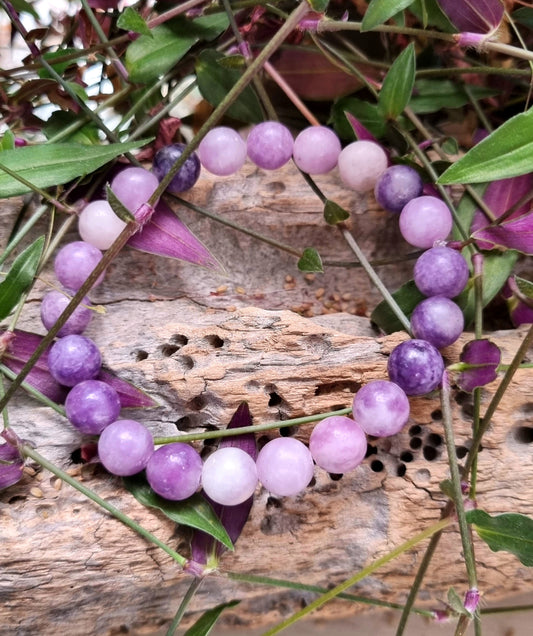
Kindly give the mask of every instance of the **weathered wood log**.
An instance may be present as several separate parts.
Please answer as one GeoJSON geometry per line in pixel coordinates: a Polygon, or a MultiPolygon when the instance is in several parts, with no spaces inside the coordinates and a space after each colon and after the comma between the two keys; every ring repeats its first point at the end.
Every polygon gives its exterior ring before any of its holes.
{"type": "MultiPolygon", "coordinates": [[[[195,229],[225,264],[228,278],[130,251],[121,255],[93,299],[106,307],[107,316],[95,318],[87,333],[100,345],[106,366],[151,394],[161,406],[133,414],[158,435],[225,427],[240,401],[247,400],[256,423],[288,419],[350,405],[354,390],[371,379],[385,377],[387,354],[405,335],[377,338],[366,319],[342,313],[307,318],[279,307],[293,306],[308,314],[340,309],[343,302],[376,304],[367,286],[342,300],[350,278],[336,269],[331,308],[324,306],[320,277],[309,280],[289,269],[295,262],[265,248],[253,249],[246,238],[235,251],[232,232],[199,222],[195,229]]],[[[411,422],[397,437],[371,441],[371,454],[361,467],[339,479],[317,469],[314,482],[301,496],[279,500],[260,488],[235,553],[224,554],[220,573],[207,577],[191,608],[197,613],[232,598],[244,599],[236,611],[228,611],[226,621],[244,627],[266,625],[292,612],[314,597],[309,593],[241,584],[224,576],[227,572],[259,574],[327,587],[338,582],[437,520],[446,500],[438,485],[448,474],[438,399],[428,397],[412,399],[411,422]]],[[[0,495],[0,536],[2,543],[0,590],[0,634],[55,634],[58,624],[67,624],[70,635],[114,634],[131,630],[149,634],[168,622],[191,580],[166,556],[66,485],[62,487],[49,473],[41,470],[0,495]]],[[[533,388],[528,370],[520,370],[497,411],[479,458],[478,505],[492,514],[510,511],[533,515],[530,490],[533,388]]],[[[19,435],[32,441],[44,456],[78,475],[85,483],[177,550],[187,553],[187,535],[162,515],[141,506],[98,466],[73,462],[82,440],[63,418],[20,393],[9,405],[10,422],[19,435]]],[[[311,244],[338,259],[346,257],[333,229],[326,237],[318,205],[311,210],[308,195],[276,202],[276,212],[257,202],[257,196],[272,196],[274,179],[249,171],[241,189],[246,209],[239,218],[249,218],[253,207],[258,222],[287,237],[305,235],[301,248],[311,244]],[[246,194],[250,179],[256,179],[255,189],[246,194]],[[280,218],[289,218],[286,231],[280,218]]],[[[533,589],[530,571],[509,554],[492,552],[476,541],[480,587],[489,601],[533,589]]],[[[464,590],[466,580],[458,532],[453,528],[445,532],[420,596],[430,607],[439,606],[450,585],[464,590]]],[[[357,585],[356,593],[392,601],[403,601],[424,550],[419,546],[357,585]]],[[[457,453],[463,459],[471,441],[471,397],[455,391],[453,408],[457,453]]],[[[504,363],[510,361],[525,331],[497,332],[491,337],[502,347],[504,363]]],[[[40,285],[28,304],[20,326],[38,332],[38,299],[44,288],[40,285]]],[[[199,194],[221,209],[228,194],[222,180],[199,194]]],[[[322,609],[319,615],[340,617],[358,611],[361,606],[338,601],[322,609]]],[[[448,363],[457,359],[463,339],[445,352],[448,363]]],[[[483,389],[483,410],[493,394],[498,381],[483,389]]],[[[307,425],[289,433],[306,441],[312,427],[307,425]]]]}

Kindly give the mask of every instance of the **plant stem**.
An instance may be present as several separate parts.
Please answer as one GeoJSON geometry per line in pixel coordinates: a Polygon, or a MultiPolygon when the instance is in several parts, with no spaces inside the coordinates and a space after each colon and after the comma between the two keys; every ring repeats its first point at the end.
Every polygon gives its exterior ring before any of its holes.
{"type": "Polygon", "coordinates": [[[283,91],[288,98],[293,104],[307,120],[311,125],[316,126],[321,125],[318,120],[291,87],[281,75],[277,71],[270,62],[266,61],[264,67],[266,71],[275,82],[283,91]]]}
{"type": "Polygon", "coordinates": [[[170,548],[164,543],[124,513],[109,503],[94,492],[76,480],[67,473],[53,464],[28,445],[23,445],[20,450],[23,455],[32,459],[44,468],[77,490],[95,503],[102,507],[113,516],[153,544],[159,547],[183,567],[187,564],[187,559],[170,548]]]}
{"type": "Polygon", "coordinates": [[[334,411],[285,420],[243,427],[198,433],[192,433],[169,437],[164,437],[154,438],[154,444],[159,445],[177,442],[186,442],[207,439],[214,439],[234,436],[249,433],[256,433],[291,426],[298,426],[318,421],[330,416],[337,415],[346,415],[351,412],[352,408],[345,408],[334,411]]]}
{"type": "Polygon", "coordinates": [[[377,288],[407,332],[411,334],[410,322],[401,309],[398,304],[387,289],[367,259],[350,232],[346,228],[341,225],[340,230],[349,246],[357,257],[366,273],[377,288]]]}
{"type": "MultiPolygon", "coordinates": [[[[64,417],[66,417],[64,408],[55,403],[39,391],[27,383],[23,382],[21,386],[26,392],[46,406],[51,408],[64,417]]],[[[12,371],[6,366],[0,363],[0,372],[10,380],[14,380],[18,375],[12,371]]],[[[8,411],[4,408],[4,412],[8,411]]]]}
{"type": "Polygon", "coordinates": [[[204,577],[194,577],[191,582],[188,589],[179,606],[173,620],[166,633],[166,636],[174,636],[175,632],[179,625],[184,615],[186,610],[197,591],[204,581],[204,577]]]}
{"type": "Polygon", "coordinates": [[[296,622],[301,618],[309,614],[374,572],[382,566],[411,549],[416,545],[452,524],[452,519],[442,519],[405,542],[357,573],[347,580],[333,588],[312,602],[303,609],[288,618],[264,633],[263,636],[273,636],[296,622]]]}

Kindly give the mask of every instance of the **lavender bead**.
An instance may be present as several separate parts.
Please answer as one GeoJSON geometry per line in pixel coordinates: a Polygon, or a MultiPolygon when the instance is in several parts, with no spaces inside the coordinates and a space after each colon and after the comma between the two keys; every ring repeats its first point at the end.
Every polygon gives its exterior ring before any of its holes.
{"type": "MultiPolygon", "coordinates": [[[[167,188],[168,192],[182,192],[192,188],[198,179],[201,171],[201,164],[197,154],[193,152],[186,160],[167,188]]],[[[187,144],[177,143],[162,148],[156,153],[153,160],[152,171],[159,181],[165,177],[173,165],[182,154],[187,144]]]]}
{"type": "MultiPolygon", "coordinates": [[[[102,253],[99,249],[84,241],[76,241],[66,245],[60,249],[55,258],[54,263],[54,269],[56,276],[61,284],[68,290],[77,291],[83,284],[87,278],[102,258],[102,253]]],[[[93,285],[93,287],[101,283],[104,277],[104,272],[93,285]]]]}
{"type": "Polygon", "coordinates": [[[414,281],[419,290],[426,296],[442,296],[453,298],[462,292],[468,281],[469,275],[468,264],[460,252],[444,246],[438,246],[429,249],[422,254],[417,260],[414,267],[414,281]]]}
{"type": "Polygon", "coordinates": [[[336,167],[338,158],[342,148],[339,138],[331,129],[324,126],[311,126],[301,131],[296,138],[294,142],[293,153],[293,159],[296,164],[302,171],[312,175],[317,174],[324,174],[336,167]]]}
{"type": "Polygon", "coordinates": [[[390,212],[396,213],[400,213],[405,205],[412,199],[422,195],[423,183],[421,178],[417,171],[409,166],[400,164],[391,166],[383,172],[376,183],[374,192],[376,200],[381,207],[390,212]]]}
{"type": "MultiPolygon", "coordinates": [[[[69,297],[57,290],[52,290],[43,297],[40,310],[41,320],[45,328],[48,330],[53,326],[70,301],[69,297]]],[[[92,311],[86,306],[90,304],[89,298],[85,297],[57,333],[58,338],[73,334],[80,334],[86,329],[92,318],[92,311]]]]}
{"type": "Polygon", "coordinates": [[[55,342],[50,349],[48,356],[48,365],[51,374],[57,382],[66,386],[73,386],[83,381],[92,379],[99,373],[102,363],[100,353],[95,343],[87,337],[73,334],[64,337],[55,342]]]}
{"type": "Polygon", "coordinates": [[[198,156],[203,167],[211,173],[220,176],[225,176],[233,174],[242,168],[245,162],[247,154],[246,143],[236,130],[224,126],[214,128],[209,131],[200,143],[198,149],[198,156]]]}
{"type": "Polygon", "coordinates": [[[447,297],[434,296],[421,301],[415,308],[411,317],[411,325],[413,334],[416,338],[428,341],[438,349],[449,346],[458,339],[464,328],[464,316],[458,305],[447,297]]]}
{"type": "Polygon", "coordinates": [[[396,383],[383,380],[377,380],[368,383],[355,394],[353,402],[353,418],[367,434],[379,437],[395,435],[404,427],[408,420],[410,412],[409,402],[406,393],[396,383]]]}
{"type": "Polygon", "coordinates": [[[154,445],[151,433],[139,422],[132,420],[117,420],[104,429],[98,443],[98,455],[101,462],[110,473],[122,476],[132,476],[145,468],[154,451],[154,445]]]}
{"type": "Polygon", "coordinates": [[[110,424],[118,418],[121,407],[120,399],[116,390],[104,382],[97,380],[86,380],[75,385],[68,394],[65,403],[65,409],[68,420],[81,432],[87,434],[99,434],[110,424]]]}
{"type": "Polygon", "coordinates": [[[182,500],[188,498],[196,492],[200,484],[202,469],[202,461],[199,454],[189,445],[177,442],[168,444],[157,449],[151,456],[146,467],[146,477],[152,489],[161,496],[170,500],[182,500]]]}
{"type": "Polygon", "coordinates": [[[247,139],[247,150],[248,156],[253,163],[259,167],[268,170],[273,170],[279,168],[287,163],[292,155],[294,142],[290,131],[283,125],[274,121],[266,121],[255,126],[251,131],[247,139]]]}
{"type": "Polygon", "coordinates": [[[331,416],[321,421],[314,427],[309,440],[309,449],[314,460],[318,466],[331,473],[342,474],[355,469],[364,459],[367,448],[366,436],[360,425],[350,418],[343,416],[331,416]]]}
{"type": "Polygon", "coordinates": [[[412,339],[402,343],[393,350],[388,361],[388,373],[391,381],[400,386],[407,395],[423,395],[437,388],[441,383],[444,370],[444,363],[442,357],[436,348],[426,340],[412,339]]]}
{"type": "Polygon", "coordinates": [[[123,170],[115,176],[111,183],[111,189],[127,209],[134,213],[140,205],[147,202],[159,185],[159,181],[157,177],[147,170],[141,167],[130,167],[123,170]]]}
{"type": "Polygon", "coordinates": [[[279,437],[268,442],[260,451],[256,462],[258,478],[265,488],[275,495],[280,496],[295,496],[304,489],[312,479],[314,471],[313,459],[309,450],[304,444],[295,438],[279,437]]]}

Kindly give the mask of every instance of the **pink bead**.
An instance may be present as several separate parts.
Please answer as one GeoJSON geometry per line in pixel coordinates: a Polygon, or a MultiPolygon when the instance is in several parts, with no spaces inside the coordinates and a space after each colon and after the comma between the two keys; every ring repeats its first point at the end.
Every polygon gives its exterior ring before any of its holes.
{"type": "Polygon", "coordinates": [[[209,131],[200,143],[197,153],[204,168],[213,174],[220,176],[225,176],[233,174],[242,168],[246,160],[247,152],[246,143],[236,131],[228,127],[220,126],[222,127],[216,127],[209,131]]]}
{"type": "Polygon", "coordinates": [[[324,126],[311,126],[301,131],[294,141],[293,156],[294,161],[301,170],[309,174],[324,174],[335,168],[341,149],[341,144],[339,139],[335,133],[330,129],[324,126]]]}
{"type": "Polygon", "coordinates": [[[388,163],[387,155],[381,146],[374,142],[366,140],[360,140],[352,143],[345,147],[341,152],[338,158],[338,166],[340,176],[344,184],[356,191],[362,193],[372,190],[381,174],[386,170],[388,163]]]}

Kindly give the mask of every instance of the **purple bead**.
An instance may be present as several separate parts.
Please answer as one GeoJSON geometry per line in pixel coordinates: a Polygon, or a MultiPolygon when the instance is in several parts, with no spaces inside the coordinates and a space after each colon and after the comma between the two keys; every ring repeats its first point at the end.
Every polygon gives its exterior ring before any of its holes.
{"type": "Polygon", "coordinates": [[[154,451],[153,439],[151,433],[139,422],[132,420],[117,420],[106,427],[99,438],[98,447],[98,455],[101,462],[110,473],[122,476],[132,476],[145,468],[154,451]]]}
{"type": "Polygon", "coordinates": [[[65,402],[65,409],[67,417],[73,426],[83,433],[95,435],[100,433],[110,424],[118,418],[121,407],[120,399],[116,390],[106,383],[98,380],[87,380],[77,384],[70,390],[65,402]]]}
{"type": "MultiPolygon", "coordinates": [[[[84,241],[76,241],[66,245],[60,249],[55,258],[54,263],[54,269],[56,276],[61,284],[67,289],[73,291],[77,291],[83,284],[87,278],[102,258],[102,253],[99,249],[84,241]]],[[[103,273],[97,280],[93,287],[101,283],[105,274],[103,273]]]]}
{"type": "Polygon", "coordinates": [[[407,395],[423,395],[437,388],[441,383],[444,370],[444,364],[441,354],[432,344],[424,340],[412,339],[402,343],[393,350],[388,361],[388,371],[390,380],[400,386],[407,395]]]}
{"type": "Polygon", "coordinates": [[[49,371],[56,381],[66,386],[73,386],[86,380],[92,379],[99,373],[102,363],[100,353],[95,343],[85,336],[72,334],[64,337],[56,341],[50,349],[48,356],[49,371]]]}
{"type": "Polygon", "coordinates": [[[355,469],[365,458],[367,447],[366,435],[360,425],[350,418],[343,416],[331,416],[321,421],[314,427],[309,440],[309,449],[314,460],[318,466],[331,473],[342,474],[355,469]]]}
{"type": "Polygon", "coordinates": [[[248,135],[247,142],[247,148],[248,156],[253,163],[259,167],[268,170],[273,170],[279,168],[288,162],[292,155],[294,142],[292,135],[288,129],[284,125],[274,121],[266,121],[255,126],[248,135]]]}
{"type": "Polygon", "coordinates": [[[194,494],[199,488],[203,464],[200,455],[188,444],[177,442],[165,445],[157,449],[151,456],[146,467],[146,477],[152,489],[161,496],[170,500],[183,500],[194,494]]]}
{"type": "MultiPolygon", "coordinates": [[[[201,164],[197,154],[193,152],[186,160],[167,188],[168,192],[183,192],[193,187],[199,177],[201,169],[201,164]]],[[[159,181],[165,177],[173,165],[181,155],[187,144],[177,143],[162,148],[156,153],[153,160],[152,171],[159,181]]]]}
{"type": "MultiPolygon", "coordinates": [[[[45,328],[48,330],[53,326],[70,301],[69,297],[57,290],[52,290],[43,297],[40,310],[41,320],[45,328]]],[[[86,296],[82,301],[82,304],[78,305],[72,314],[57,333],[58,338],[73,334],[81,334],[86,328],[90,322],[92,317],[92,310],[87,307],[91,302],[86,296]]]]}
{"type": "Polygon", "coordinates": [[[453,298],[463,291],[468,281],[469,275],[468,264],[460,252],[444,246],[438,246],[429,249],[422,254],[417,260],[414,267],[414,281],[419,290],[426,296],[442,296],[453,298]]]}
{"type": "Polygon", "coordinates": [[[336,134],[331,129],[324,126],[310,126],[299,133],[294,142],[293,153],[293,157],[294,161],[300,170],[311,175],[327,173],[336,167],[338,158],[342,149],[340,141],[336,134]]]}
{"type": "Polygon", "coordinates": [[[247,154],[246,143],[236,130],[228,127],[221,126],[211,129],[201,141],[198,148],[198,155],[203,167],[210,172],[218,176],[225,176],[233,174],[242,168],[245,162],[247,154]]]}
{"type": "Polygon", "coordinates": [[[367,434],[378,437],[382,437],[394,435],[404,427],[408,420],[410,412],[410,406],[406,394],[402,388],[393,382],[382,380],[370,381],[354,395],[352,415],[354,419],[367,434]]]}
{"type": "Polygon", "coordinates": [[[458,305],[448,298],[439,296],[434,296],[421,301],[415,308],[411,317],[411,328],[415,338],[428,341],[438,349],[449,346],[458,339],[464,328],[464,316],[458,305]]]}
{"type": "Polygon", "coordinates": [[[423,182],[418,172],[410,166],[400,164],[389,167],[382,173],[377,182],[374,191],[376,200],[381,207],[390,212],[396,213],[400,213],[405,205],[412,199],[421,195],[423,188],[423,182]]]}
{"type": "Polygon", "coordinates": [[[130,167],[123,170],[115,176],[111,183],[111,189],[125,207],[133,213],[135,212],[140,205],[147,202],[159,185],[159,180],[153,173],[141,167],[130,167]]]}

